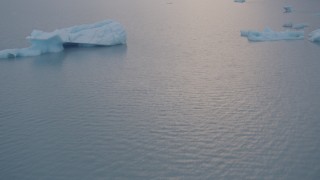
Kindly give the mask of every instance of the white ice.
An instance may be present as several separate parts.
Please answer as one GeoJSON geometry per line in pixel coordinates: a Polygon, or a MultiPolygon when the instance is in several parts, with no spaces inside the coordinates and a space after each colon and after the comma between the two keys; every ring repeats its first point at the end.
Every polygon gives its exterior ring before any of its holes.
{"type": "Polygon", "coordinates": [[[261,32],[257,31],[247,30],[248,31],[242,30],[241,32],[241,36],[246,37],[247,37],[249,41],[256,41],[254,42],[263,41],[268,41],[287,40],[299,40],[304,39],[304,32],[298,31],[286,31],[276,32],[268,28],[265,28],[265,30],[261,32]]]}
{"type": "Polygon", "coordinates": [[[26,38],[31,42],[31,46],[27,48],[15,49],[8,49],[0,51],[0,58],[22,57],[29,56],[36,56],[41,54],[55,52],[59,52],[63,50],[63,45],[68,44],[86,45],[92,46],[96,45],[107,46],[122,44],[126,44],[126,34],[125,30],[122,25],[117,22],[110,20],[99,22],[92,24],[86,24],[62,29],[58,29],[52,32],[46,32],[35,30],[26,38]]]}
{"type": "Polygon", "coordinates": [[[234,0],[234,2],[244,3],[246,1],[244,0],[234,0]]]}
{"type": "Polygon", "coordinates": [[[312,31],[309,35],[309,40],[315,42],[320,42],[320,29],[319,29],[312,31]]]}

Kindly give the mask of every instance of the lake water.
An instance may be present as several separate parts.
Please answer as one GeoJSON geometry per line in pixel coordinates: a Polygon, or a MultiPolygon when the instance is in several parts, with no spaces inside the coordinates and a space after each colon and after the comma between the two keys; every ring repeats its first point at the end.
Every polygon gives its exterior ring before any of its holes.
{"type": "Polygon", "coordinates": [[[300,180],[320,179],[320,45],[307,41],[307,34],[320,27],[320,0],[249,0],[245,3],[235,3],[231,0],[101,0],[83,1],[75,0],[30,0],[26,1],[12,0],[1,0],[0,5],[0,49],[24,47],[29,45],[24,38],[34,29],[49,30],[108,19],[117,20],[125,26],[128,34],[127,46],[88,48],[70,48],[60,53],[27,58],[0,60],[0,180],[25,180],[44,179],[48,180],[131,179],[280,179],[300,180]],[[261,29],[267,26],[279,32],[284,23],[308,23],[305,40],[253,43],[240,36],[240,29],[261,29]],[[283,5],[292,5],[294,13],[283,14],[283,5]]]}

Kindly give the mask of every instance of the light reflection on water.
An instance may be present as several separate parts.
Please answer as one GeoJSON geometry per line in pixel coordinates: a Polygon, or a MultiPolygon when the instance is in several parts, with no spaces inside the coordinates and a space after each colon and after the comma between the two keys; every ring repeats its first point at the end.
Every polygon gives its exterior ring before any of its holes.
{"type": "MultiPolygon", "coordinates": [[[[240,28],[261,28],[267,24],[278,29],[289,15],[283,15],[281,7],[284,1],[251,1],[241,5],[230,1],[172,1],[172,5],[162,1],[95,1],[74,3],[72,7],[69,0],[66,7],[50,1],[41,5],[44,9],[35,8],[35,14],[40,13],[44,16],[25,15],[29,10],[14,1],[2,1],[0,7],[6,7],[1,13],[15,13],[12,17],[0,16],[2,30],[0,48],[20,46],[23,39],[19,39],[30,32],[29,28],[37,27],[46,30],[110,18],[120,21],[126,26],[128,33],[128,46],[88,48],[70,48],[60,53],[28,58],[0,60],[0,179],[200,179],[317,179],[320,175],[319,109],[320,105],[319,46],[307,41],[249,43],[239,35],[240,28]],[[46,11],[47,6],[57,6],[70,11],[62,11],[56,17],[52,15],[55,9],[46,11]],[[79,10],[87,4],[85,12],[79,10]],[[267,15],[271,8],[274,13],[267,15]]],[[[289,18],[305,18],[314,28],[319,21],[304,11],[298,11],[289,18]]],[[[292,2],[295,7],[311,8],[319,2],[310,0],[306,3],[292,2]]],[[[38,0],[33,0],[27,4],[31,7],[38,0]]]]}

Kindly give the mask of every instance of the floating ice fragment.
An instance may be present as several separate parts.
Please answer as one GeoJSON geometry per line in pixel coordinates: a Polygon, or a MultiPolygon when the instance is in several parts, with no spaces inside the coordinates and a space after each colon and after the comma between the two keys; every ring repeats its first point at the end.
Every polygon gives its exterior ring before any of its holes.
{"type": "Polygon", "coordinates": [[[287,40],[299,40],[304,39],[304,32],[296,31],[287,31],[275,32],[268,28],[265,28],[265,30],[261,32],[257,31],[253,31],[249,30],[250,31],[243,31],[245,30],[240,31],[242,37],[247,37],[249,41],[253,41],[257,42],[262,41],[268,41],[287,40]]]}
{"type": "Polygon", "coordinates": [[[290,28],[294,27],[293,26],[293,24],[294,23],[291,22],[283,24],[283,27],[290,28]]]}
{"type": "Polygon", "coordinates": [[[315,42],[320,42],[320,29],[319,29],[312,31],[309,35],[309,40],[315,42]]]}
{"type": "Polygon", "coordinates": [[[234,0],[234,2],[243,3],[246,1],[244,0],[234,0]]]}
{"type": "Polygon", "coordinates": [[[69,44],[73,44],[87,46],[92,46],[96,45],[107,46],[122,44],[126,44],[126,33],[122,25],[114,21],[110,20],[99,22],[92,24],[86,24],[78,26],[74,26],[69,28],[59,29],[52,32],[46,32],[35,30],[26,38],[31,42],[31,46],[27,48],[17,49],[9,49],[0,51],[0,58],[8,58],[30,56],[35,56],[46,53],[55,52],[59,52],[63,50],[63,45],[69,44]]]}
{"type": "Polygon", "coordinates": [[[283,7],[284,9],[284,13],[291,13],[292,11],[292,7],[290,6],[285,6],[283,7]]]}
{"type": "Polygon", "coordinates": [[[308,27],[308,24],[304,23],[297,24],[293,24],[292,22],[288,23],[283,24],[283,27],[288,28],[292,28],[298,30],[304,29],[304,28],[308,27]]]}
{"type": "Polygon", "coordinates": [[[303,29],[309,26],[307,25],[309,24],[303,23],[299,24],[295,24],[291,27],[294,29],[301,30],[299,29],[303,29]]]}

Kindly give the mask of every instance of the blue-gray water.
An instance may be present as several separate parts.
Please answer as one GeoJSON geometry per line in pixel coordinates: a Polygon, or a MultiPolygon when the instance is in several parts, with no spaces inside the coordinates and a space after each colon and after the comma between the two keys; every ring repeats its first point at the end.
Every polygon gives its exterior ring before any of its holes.
{"type": "Polygon", "coordinates": [[[60,53],[28,58],[0,60],[0,180],[25,180],[44,179],[48,180],[127,179],[295,179],[320,179],[320,46],[307,40],[307,34],[320,26],[320,2],[316,0],[248,0],[244,4],[235,3],[231,0],[96,0],[89,1],[69,0],[27,0],[1,0],[0,5],[0,49],[23,47],[28,45],[24,38],[34,29],[49,30],[114,18],[126,27],[128,35],[128,46],[89,48],[71,48],[60,53]],[[261,29],[267,26],[280,31],[285,22],[308,23],[305,40],[255,43],[251,43],[240,36],[240,29],[261,29]],[[295,11],[290,14],[283,14],[283,5],[292,5],[295,11]]]}

